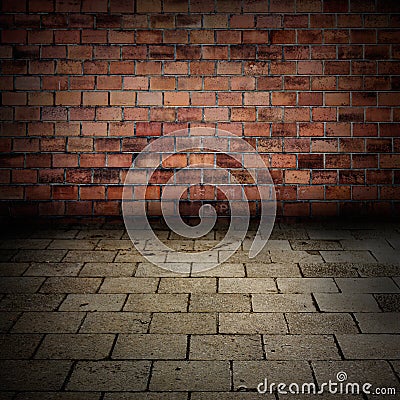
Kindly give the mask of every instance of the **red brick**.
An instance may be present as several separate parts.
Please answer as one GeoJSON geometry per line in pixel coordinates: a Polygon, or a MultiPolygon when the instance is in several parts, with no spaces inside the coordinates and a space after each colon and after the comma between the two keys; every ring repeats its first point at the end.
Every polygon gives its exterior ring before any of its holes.
{"type": "Polygon", "coordinates": [[[203,46],[202,53],[202,58],[206,60],[209,59],[214,60],[227,59],[228,57],[228,46],[203,46]]]}
{"type": "Polygon", "coordinates": [[[164,105],[167,106],[188,106],[189,104],[189,93],[187,92],[168,92],[164,93],[164,105]]]}
{"type": "Polygon", "coordinates": [[[310,182],[310,171],[306,170],[286,170],[285,173],[285,183],[294,184],[309,184],[310,182]]]}
{"type": "Polygon", "coordinates": [[[281,75],[279,74],[286,75],[291,75],[296,73],[296,64],[295,62],[285,61],[280,62],[276,61],[272,61],[271,64],[271,74],[276,74],[281,75]]]}
{"type": "Polygon", "coordinates": [[[229,79],[226,77],[205,77],[204,80],[204,89],[207,90],[228,90],[229,86],[229,79]]]}
{"type": "Polygon", "coordinates": [[[93,90],[95,86],[95,78],[91,76],[74,76],[70,77],[70,89],[73,90],[81,89],[82,90],[93,90]]]}
{"type": "Polygon", "coordinates": [[[108,92],[83,92],[83,105],[88,106],[95,106],[108,105],[108,92]]]}
{"type": "Polygon", "coordinates": [[[150,80],[150,90],[175,90],[176,88],[175,78],[171,77],[151,77],[150,80]]]}
{"type": "Polygon", "coordinates": [[[81,132],[82,136],[107,136],[107,123],[103,122],[82,122],[82,130],[81,132]]]}
{"type": "Polygon", "coordinates": [[[230,28],[254,28],[255,24],[254,15],[232,15],[230,19],[230,28]]]}
{"type": "Polygon", "coordinates": [[[230,80],[230,89],[233,90],[238,90],[243,91],[254,90],[255,88],[255,78],[251,77],[232,77],[230,80]]]}
{"type": "Polygon", "coordinates": [[[295,168],[296,166],[296,156],[293,154],[272,154],[271,159],[271,166],[277,168],[295,168]]]}
{"type": "Polygon", "coordinates": [[[76,186],[58,185],[52,187],[52,198],[55,200],[77,200],[78,198],[78,187],[76,186]]]}
{"type": "Polygon", "coordinates": [[[174,108],[151,108],[150,111],[150,120],[153,121],[175,121],[175,115],[176,113],[174,108]]]}
{"type": "Polygon", "coordinates": [[[83,44],[86,43],[92,44],[103,43],[107,43],[107,31],[99,30],[93,30],[85,29],[87,30],[82,30],[81,36],[81,40],[83,44]]]}
{"type": "Polygon", "coordinates": [[[201,90],[202,88],[202,79],[199,77],[179,77],[178,80],[178,89],[181,90],[186,90],[190,91],[195,90],[201,90]]]}
{"type": "MultiPolygon", "coordinates": [[[[186,122],[201,121],[203,117],[201,108],[193,108],[187,107],[189,108],[178,108],[177,116],[177,120],[180,122],[186,122]]],[[[164,127],[165,129],[165,125],[164,123],[164,127]]]]}
{"type": "Polygon", "coordinates": [[[236,107],[231,109],[231,121],[255,121],[256,115],[256,111],[254,107],[236,108],[236,107]]]}
{"type": "Polygon", "coordinates": [[[146,123],[144,122],[140,122],[136,123],[136,135],[139,136],[160,136],[161,134],[161,123],[155,122],[146,123]]]}
{"type": "Polygon", "coordinates": [[[261,78],[257,78],[257,84],[258,90],[281,90],[283,87],[283,82],[281,77],[259,77],[261,78]]]}
{"type": "MultiPolygon", "coordinates": [[[[220,44],[240,44],[242,41],[242,35],[240,31],[226,30],[220,30],[222,31],[217,31],[217,43],[220,44]]],[[[212,44],[213,42],[210,38],[210,43],[212,44]]]]}
{"type": "Polygon", "coordinates": [[[272,95],[272,105],[280,105],[291,106],[296,105],[296,93],[284,92],[273,92],[272,95]]]}
{"type": "MultiPolygon", "coordinates": [[[[256,31],[244,31],[243,34],[243,42],[244,44],[248,43],[253,44],[264,44],[269,43],[269,31],[264,31],[258,30],[256,31]]],[[[270,36],[273,37],[273,35],[270,36]]],[[[278,31],[273,31],[276,32],[278,31]]]]}
{"type": "Polygon", "coordinates": [[[215,105],[216,103],[216,97],[215,93],[204,92],[201,92],[197,93],[192,93],[191,96],[191,104],[194,106],[200,106],[205,105],[203,106],[210,105],[215,105]]]}
{"type": "Polygon", "coordinates": [[[110,105],[113,106],[117,105],[128,106],[134,106],[135,104],[136,97],[136,93],[128,91],[113,91],[111,92],[110,93],[110,105]]]}
{"type": "Polygon", "coordinates": [[[68,139],[68,150],[72,152],[89,152],[93,151],[93,139],[89,138],[77,138],[73,137],[68,139]]]}

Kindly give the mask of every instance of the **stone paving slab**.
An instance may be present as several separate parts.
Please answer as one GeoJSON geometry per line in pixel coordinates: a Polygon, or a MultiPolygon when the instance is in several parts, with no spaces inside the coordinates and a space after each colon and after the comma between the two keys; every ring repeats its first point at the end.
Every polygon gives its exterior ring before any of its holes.
{"type": "Polygon", "coordinates": [[[4,262],[0,262],[0,276],[3,277],[21,276],[26,272],[29,267],[30,263],[22,263],[4,262]]]}
{"type": "Polygon", "coordinates": [[[400,359],[400,335],[380,334],[365,334],[361,335],[338,335],[336,336],[341,349],[346,359],[387,359],[391,360],[400,359]]]}
{"type": "MultiPolygon", "coordinates": [[[[171,258],[171,268],[182,267],[186,274],[169,271],[151,264],[136,250],[122,226],[86,227],[13,231],[0,245],[0,400],[225,400],[240,399],[303,400],[311,396],[259,395],[256,386],[266,377],[277,382],[320,383],[340,371],[346,371],[349,378],[370,381],[383,387],[396,386],[400,392],[400,262],[400,227],[396,224],[365,221],[338,221],[324,222],[276,223],[267,247],[255,258],[248,258],[248,249],[258,227],[247,233],[244,245],[229,260],[214,268],[205,260],[199,260],[195,252],[216,246],[226,232],[214,229],[205,237],[189,241],[163,228],[157,235],[177,249],[190,251],[187,262],[171,258]]],[[[331,400],[337,397],[326,394],[320,398],[331,400]]],[[[218,258],[226,255],[226,250],[219,250],[218,258]]],[[[369,395],[362,400],[378,399],[369,395]]]]}
{"type": "Polygon", "coordinates": [[[151,334],[120,334],[118,338],[112,353],[112,359],[149,359],[153,360],[162,359],[170,359],[168,360],[179,359],[184,360],[187,353],[187,349],[188,339],[186,335],[151,334]]]}
{"type": "Polygon", "coordinates": [[[184,391],[229,391],[231,386],[230,365],[228,361],[155,361],[153,368],[149,387],[151,391],[163,390],[184,391]]]}
{"type": "Polygon", "coordinates": [[[115,336],[110,334],[47,334],[35,355],[36,359],[62,359],[66,360],[75,359],[101,359],[106,358],[109,354],[114,341],[115,336]]]}
{"type": "Polygon", "coordinates": [[[62,312],[24,312],[20,317],[13,327],[12,332],[19,333],[76,333],[78,330],[85,316],[85,312],[68,312],[67,314],[62,312]]]}
{"type": "Polygon", "coordinates": [[[364,333],[400,333],[400,312],[386,312],[384,313],[355,313],[355,317],[357,321],[361,331],[364,333]]]}
{"type": "Polygon", "coordinates": [[[291,293],[285,293],[281,294],[254,294],[252,297],[252,302],[254,311],[259,312],[311,312],[316,310],[312,296],[308,293],[295,294],[291,293]]]}
{"type": "Polygon", "coordinates": [[[260,360],[264,358],[261,336],[259,335],[229,335],[222,334],[218,335],[192,335],[190,340],[189,359],[194,360],[260,360]]]}
{"type": "Polygon", "coordinates": [[[145,391],[150,371],[150,362],[142,360],[136,361],[79,361],[75,366],[66,388],[67,390],[82,391],[145,391]]]}
{"type": "MultiPolygon", "coordinates": [[[[137,293],[129,295],[123,309],[124,311],[147,312],[183,312],[187,311],[188,306],[189,294],[179,293],[174,294],[164,293],[137,293]]],[[[205,310],[209,312],[209,309],[205,310]]]]}
{"type": "Polygon", "coordinates": [[[268,334],[287,333],[287,326],[283,314],[273,313],[219,313],[219,333],[242,334],[268,334]]]}
{"type": "Polygon", "coordinates": [[[317,293],[314,295],[319,308],[321,311],[330,312],[375,312],[380,311],[378,304],[375,299],[371,294],[355,294],[333,293],[317,293]]]}
{"type": "Polygon", "coordinates": [[[288,322],[289,330],[291,334],[323,334],[346,333],[358,333],[357,327],[351,315],[347,313],[285,313],[285,316],[288,322]]]}
{"type": "Polygon", "coordinates": [[[146,333],[150,324],[151,318],[150,313],[120,312],[89,312],[79,330],[80,333],[146,333]]]}
{"type": "Polygon", "coordinates": [[[150,329],[150,333],[159,333],[204,334],[215,334],[217,323],[216,314],[212,313],[155,313],[152,319],[150,329]]]}
{"type": "Polygon", "coordinates": [[[266,355],[266,358],[272,360],[323,360],[340,359],[340,355],[334,340],[333,336],[329,335],[268,335],[270,336],[263,336],[266,355]]]}
{"type": "Polygon", "coordinates": [[[0,360],[0,390],[14,390],[21,391],[38,390],[47,391],[45,390],[55,391],[60,390],[67,376],[71,366],[71,361],[42,360],[0,360]]]}

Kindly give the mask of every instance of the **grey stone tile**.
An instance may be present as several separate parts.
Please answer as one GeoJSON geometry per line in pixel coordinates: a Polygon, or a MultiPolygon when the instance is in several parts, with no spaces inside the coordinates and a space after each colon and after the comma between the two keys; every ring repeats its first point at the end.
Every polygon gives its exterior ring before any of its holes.
{"type": "Polygon", "coordinates": [[[151,317],[149,313],[119,312],[90,312],[86,317],[79,332],[84,333],[146,333],[150,323],[151,317]]]}
{"type": "Polygon", "coordinates": [[[398,387],[398,382],[389,365],[386,361],[375,360],[371,361],[365,360],[347,361],[312,361],[312,367],[315,373],[316,378],[319,385],[330,380],[337,382],[336,374],[343,370],[347,375],[346,383],[357,383],[361,385],[367,382],[371,383],[375,389],[375,387],[398,387]]]}
{"type": "Polygon", "coordinates": [[[228,263],[223,263],[214,268],[203,271],[204,263],[192,263],[192,271],[191,276],[196,277],[245,277],[245,271],[243,263],[232,263],[226,262],[228,263]],[[202,271],[196,273],[200,269],[202,271]]]}
{"type": "Polygon", "coordinates": [[[247,276],[251,278],[257,277],[300,277],[301,275],[298,265],[295,263],[251,263],[246,265],[247,276]]]}
{"type": "Polygon", "coordinates": [[[49,244],[52,241],[49,239],[9,239],[11,240],[6,240],[0,241],[0,249],[12,249],[37,250],[41,250],[46,249],[46,248],[49,244]]]}
{"type": "Polygon", "coordinates": [[[380,311],[379,307],[372,295],[368,294],[352,294],[334,293],[330,294],[326,293],[316,293],[314,296],[321,311],[330,312],[376,312],[380,311]]]}
{"type": "Polygon", "coordinates": [[[55,228],[57,229],[44,229],[36,230],[30,234],[31,238],[60,239],[70,239],[75,238],[79,231],[78,229],[59,229],[55,228]]]}
{"type": "Polygon", "coordinates": [[[259,335],[193,335],[190,340],[189,359],[194,360],[260,360],[264,358],[263,354],[261,336],[259,335]]]}
{"type": "Polygon", "coordinates": [[[369,251],[378,250],[382,250],[387,251],[392,249],[388,242],[383,238],[377,238],[373,239],[368,239],[356,240],[350,239],[341,241],[344,250],[371,250],[369,251]]]}
{"type": "Polygon", "coordinates": [[[400,336],[391,334],[359,334],[357,335],[337,335],[337,339],[340,347],[346,359],[375,359],[379,360],[386,359],[400,359],[400,336]]]}
{"type": "Polygon", "coordinates": [[[181,293],[174,294],[158,293],[146,293],[144,294],[135,294],[129,295],[128,299],[124,307],[124,311],[147,312],[186,312],[188,305],[189,295],[181,293]]]}
{"type": "Polygon", "coordinates": [[[376,263],[376,261],[369,251],[361,250],[345,250],[347,251],[341,250],[343,251],[320,251],[323,258],[326,262],[335,262],[339,263],[343,262],[364,263],[376,263]]]}
{"type": "Polygon", "coordinates": [[[121,239],[122,235],[123,235],[124,231],[119,229],[84,229],[86,230],[82,230],[77,234],[76,238],[79,239],[102,239],[100,240],[109,239],[121,239]]]}
{"type": "Polygon", "coordinates": [[[58,308],[58,307],[64,299],[64,295],[54,294],[50,295],[40,294],[34,293],[36,294],[10,294],[5,296],[0,302],[0,311],[53,311],[58,308]]]}
{"type": "MultiPolygon", "coordinates": [[[[266,244],[263,250],[263,251],[274,250],[291,250],[290,242],[286,239],[269,239],[266,244]]],[[[249,251],[251,247],[254,240],[254,237],[250,238],[245,238],[242,244],[242,247],[244,251],[249,251]]]]}
{"type": "Polygon", "coordinates": [[[351,263],[300,263],[300,268],[302,272],[305,277],[358,277],[359,275],[357,269],[359,264],[351,263]]]}
{"type": "Polygon", "coordinates": [[[274,293],[272,294],[256,294],[252,295],[253,310],[256,312],[305,312],[316,311],[311,295],[307,293],[274,293]]]}
{"type": "Polygon", "coordinates": [[[225,262],[234,263],[270,263],[271,259],[270,255],[268,251],[264,251],[260,253],[255,257],[253,258],[249,258],[248,253],[243,251],[238,251],[232,255],[226,260],[226,258],[226,257],[231,253],[224,250],[220,250],[219,253],[219,260],[225,260],[227,261],[225,262]]]}
{"type": "Polygon", "coordinates": [[[342,292],[347,293],[396,293],[400,292],[400,289],[394,283],[390,278],[380,277],[374,277],[372,278],[336,278],[335,280],[342,292]]]}
{"type": "Polygon", "coordinates": [[[43,335],[21,334],[0,334],[0,359],[29,359],[33,354],[35,350],[38,346],[43,335]]]}
{"type": "Polygon", "coordinates": [[[309,236],[305,228],[298,227],[284,226],[286,227],[278,228],[280,229],[274,228],[271,234],[271,239],[280,240],[280,239],[295,240],[309,239],[309,236]]]}
{"type": "Polygon", "coordinates": [[[383,311],[388,312],[400,312],[400,295],[398,294],[375,294],[374,296],[379,305],[382,309],[383,311]]]}
{"type": "Polygon", "coordinates": [[[216,334],[216,315],[211,313],[154,313],[150,328],[150,333],[191,334],[216,334]]]}
{"type": "Polygon", "coordinates": [[[14,400],[83,400],[81,399],[90,400],[99,400],[102,393],[96,392],[81,392],[77,393],[77,392],[73,393],[63,392],[26,392],[22,393],[18,393],[14,400]]]}
{"type": "Polygon", "coordinates": [[[64,257],[68,250],[21,250],[13,257],[13,261],[18,262],[60,262],[64,257]]]}
{"type": "Polygon", "coordinates": [[[338,288],[337,288],[333,279],[331,278],[278,278],[277,283],[279,290],[284,293],[331,293],[338,292],[338,288]]]}
{"type": "Polygon", "coordinates": [[[277,289],[274,280],[271,278],[219,278],[219,284],[218,291],[221,293],[264,293],[277,292],[277,289]]]}
{"type": "MultiPolygon", "coordinates": [[[[296,383],[313,382],[312,371],[307,361],[233,361],[233,374],[234,390],[239,390],[241,387],[244,388],[255,390],[260,383],[264,381],[265,377],[270,382],[281,382],[296,383]]],[[[257,393],[256,394],[261,398],[261,394],[257,393]]]]}
{"type": "Polygon", "coordinates": [[[393,250],[379,249],[375,250],[375,249],[371,251],[374,257],[381,263],[391,263],[395,264],[400,265],[400,251],[399,249],[393,250]]]}
{"type": "Polygon", "coordinates": [[[363,277],[386,276],[392,276],[400,274],[400,264],[382,264],[378,263],[376,264],[364,264],[359,266],[358,269],[359,274],[363,277]]]}
{"type": "Polygon", "coordinates": [[[28,269],[24,275],[27,276],[47,276],[51,277],[56,276],[77,276],[82,267],[83,262],[73,263],[67,263],[63,262],[59,263],[50,263],[44,262],[42,263],[31,263],[31,265],[28,269]]]}
{"type": "Polygon", "coordinates": [[[153,391],[159,390],[166,391],[230,391],[230,369],[229,362],[225,361],[155,361],[153,369],[150,384],[150,390],[153,391]]]}
{"type": "Polygon", "coordinates": [[[134,249],[134,245],[130,239],[102,239],[98,242],[97,247],[97,249],[102,250],[120,250],[118,249],[130,250],[134,249]]]}
{"type": "Polygon", "coordinates": [[[293,251],[277,250],[271,250],[270,253],[272,262],[278,262],[283,263],[281,262],[299,263],[303,262],[304,263],[308,262],[309,263],[315,263],[324,262],[321,256],[318,252],[304,251],[299,251],[291,250],[293,251]]]}
{"type": "Polygon", "coordinates": [[[354,239],[354,238],[349,230],[339,229],[318,229],[308,228],[307,231],[310,238],[310,239],[317,240],[335,240],[350,239],[354,239]]]}
{"type": "Polygon", "coordinates": [[[21,262],[22,260],[21,261],[15,258],[15,257],[19,252],[16,250],[0,250],[0,261],[3,262],[8,262],[12,260],[12,261],[21,262]]]}
{"type": "Polygon", "coordinates": [[[60,307],[60,311],[120,311],[125,301],[127,295],[121,294],[68,294],[66,298],[60,307]]]}
{"type": "Polygon", "coordinates": [[[333,336],[329,335],[269,335],[264,337],[264,341],[266,356],[267,360],[321,360],[340,359],[339,353],[334,341],[333,336]]]}
{"type": "Polygon", "coordinates": [[[2,277],[0,280],[0,293],[24,293],[26,294],[31,293],[35,293],[43,283],[45,278],[37,277],[2,277]]]}
{"type": "Polygon", "coordinates": [[[66,313],[62,312],[24,312],[13,327],[12,332],[25,333],[76,333],[85,315],[83,312],[70,312],[66,313]]]}
{"type": "Polygon", "coordinates": [[[358,333],[357,327],[350,314],[344,313],[286,313],[286,317],[289,327],[289,332],[292,334],[323,334],[346,333],[358,333]]]}
{"type": "Polygon", "coordinates": [[[119,334],[115,347],[112,354],[112,359],[146,359],[150,360],[163,359],[173,359],[182,360],[186,358],[187,344],[187,335],[152,334],[119,334]]]}
{"type": "Polygon", "coordinates": [[[86,263],[80,271],[79,276],[86,277],[105,277],[103,276],[112,277],[129,277],[134,275],[137,268],[136,263],[121,263],[113,262],[111,263],[86,263]]]}
{"type": "Polygon", "coordinates": [[[112,347],[115,335],[109,334],[78,334],[47,334],[35,356],[36,359],[65,359],[69,360],[76,359],[92,359],[97,360],[102,359],[108,356],[112,347]]]}
{"type": "Polygon", "coordinates": [[[146,389],[150,368],[150,361],[79,361],[76,365],[73,371],[70,379],[67,385],[67,390],[76,391],[90,390],[97,391],[143,391],[146,389]]]}
{"type": "Polygon", "coordinates": [[[128,263],[132,263],[145,262],[146,260],[140,253],[135,250],[118,250],[118,252],[115,258],[114,262],[128,263]]]}
{"type": "Polygon", "coordinates": [[[166,277],[161,279],[160,284],[158,292],[163,293],[216,293],[216,279],[214,278],[171,278],[166,277]]]}
{"type": "Polygon", "coordinates": [[[229,334],[279,334],[287,332],[287,326],[283,314],[273,313],[221,313],[219,316],[219,332],[229,334]]]}
{"type": "Polygon", "coordinates": [[[102,278],[95,278],[73,277],[48,277],[40,289],[40,293],[95,293],[98,289],[102,282],[102,278]]]}
{"type": "Polygon", "coordinates": [[[291,240],[290,242],[292,250],[301,250],[305,251],[310,250],[341,250],[342,246],[339,241],[329,240],[319,240],[313,239],[315,240],[291,240]]]}
{"type": "Polygon", "coordinates": [[[138,265],[137,270],[135,274],[136,277],[180,277],[189,276],[189,272],[185,273],[175,272],[174,271],[184,270],[182,271],[190,271],[190,263],[185,264],[181,263],[170,263],[169,266],[171,270],[164,269],[147,262],[139,262],[138,265]]]}
{"type": "Polygon", "coordinates": [[[47,390],[60,390],[63,383],[70,369],[71,363],[68,361],[17,360],[2,360],[0,363],[0,390],[15,390],[19,391],[36,390],[46,391],[47,390]]]}
{"type": "Polygon", "coordinates": [[[250,295],[246,294],[227,294],[223,293],[197,294],[196,293],[191,295],[190,302],[190,306],[189,311],[194,312],[251,312],[251,302],[250,295]]]}
{"type": "Polygon", "coordinates": [[[256,294],[252,296],[253,310],[256,312],[279,312],[277,313],[286,312],[311,312],[316,311],[316,307],[313,303],[313,300],[310,294],[306,293],[298,294],[289,294],[285,293],[283,294],[256,294]]]}
{"type": "Polygon", "coordinates": [[[0,331],[1,333],[5,333],[9,331],[18,319],[20,315],[20,313],[16,312],[0,312],[0,331]]]}
{"type": "Polygon", "coordinates": [[[188,396],[186,393],[182,392],[144,392],[140,393],[106,393],[104,399],[105,400],[187,400],[188,396]]]}
{"type": "Polygon", "coordinates": [[[0,276],[22,276],[29,266],[29,263],[21,263],[5,262],[1,262],[0,265],[0,276]]]}
{"type": "Polygon", "coordinates": [[[48,248],[51,249],[55,249],[76,250],[94,250],[98,241],[98,239],[93,240],[77,239],[56,239],[51,242],[48,248]]]}
{"type": "Polygon", "coordinates": [[[100,293],[155,293],[157,289],[159,280],[158,278],[147,278],[125,277],[106,277],[103,282],[100,288],[100,293]]]}
{"type": "MultiPolygon", "coordinates": [[[[117,251],[104,251],[96,250],[92,251],[88,250],[69,250],[63,261],[68,262],[112,262],[116,256],[117,251]]],[[[119,260],[114,260],[117,261],[119,260]]]]}
{"type": "Polygon", "coordinates": [[[394,313],[386,312],[384,313],[360,313],[354,314],[357,320],[360,328],[363,333],[400,333],[400,312],[394,313]]]}

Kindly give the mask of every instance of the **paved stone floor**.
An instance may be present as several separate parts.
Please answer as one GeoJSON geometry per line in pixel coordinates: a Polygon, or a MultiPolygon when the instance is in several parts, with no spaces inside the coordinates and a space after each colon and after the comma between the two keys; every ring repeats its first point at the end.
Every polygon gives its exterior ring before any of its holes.
{"type": "MultiPolygon", "coordinates": [[[[113,226],[90,228],[75,227],[52,229],[5,230],[0,245],[0,331],[0,399],[111,400],[154,400],[307,399],[310,395],[260,394],[255,390],[260,382],[311,383],[320,384],[336,379],[336,374],[342,371],[348,374],[347,382],[370,382],[374,388],[397,388],[397,395],[319,396],[325,399],[342,398],[363,399],[400,398],[400,224],[356,221],[277,224],[266,247],[255,259],[248,259],[247,252],[251,239],[251,231],[239,251],[226,263],[208,271],[183,275],[160,269],[150,264],[134,249],[123,227],[113,226]]],[[[212,231],[203,239],[186,241],[170,232],[159,230],[159,236],[178,248],[194,251],[214,246],[221,238],[224,232],[212,231]]]]}

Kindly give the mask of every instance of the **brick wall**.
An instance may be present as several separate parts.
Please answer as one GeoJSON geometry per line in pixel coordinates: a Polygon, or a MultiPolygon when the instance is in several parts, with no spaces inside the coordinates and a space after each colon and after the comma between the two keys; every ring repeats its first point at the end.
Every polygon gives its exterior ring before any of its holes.
{"type": "MultiPolygon", "coordinates": [[[[276,186],[279,215],[399,214],[400,187],[400,13],[400,2],[387,0],[195,0],[189,2],[175,0],[3,0],[0,20],[2,28],[0,52],[1,64],[0,215],[119,215],[123,179],[135,155],[151,140],[163,134],[190,126],[217,126],[240,135],[253,144],[269,164],[276,186]]],[[[153,197],[159,196],[158,181],[154,180],[153,197]]],[[[171,172],[165,164],[160,176],[171,172]]]]}

